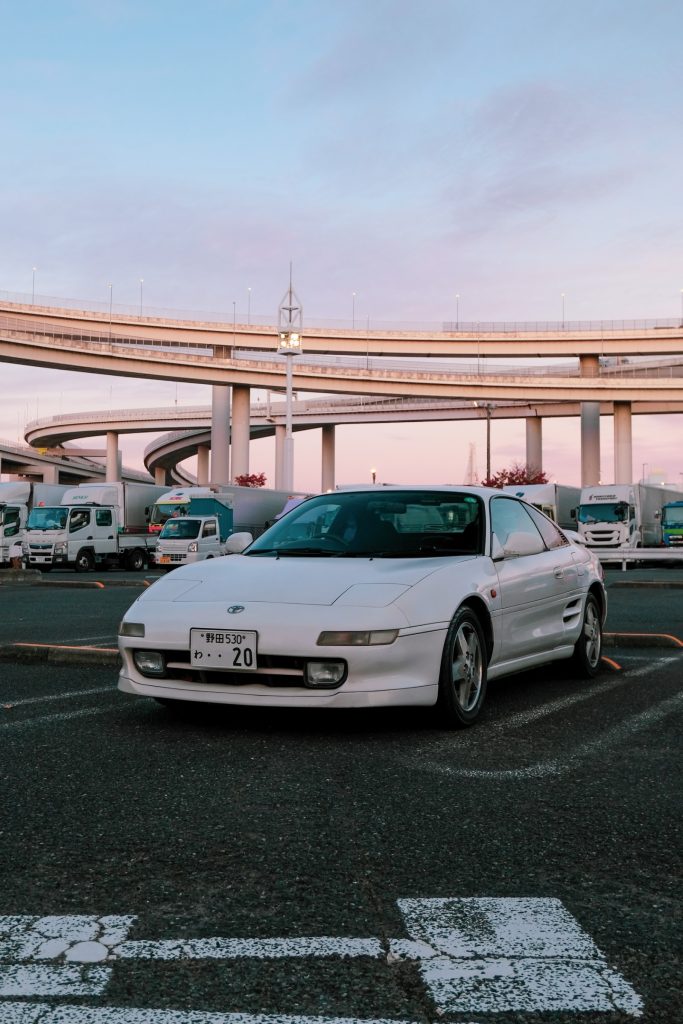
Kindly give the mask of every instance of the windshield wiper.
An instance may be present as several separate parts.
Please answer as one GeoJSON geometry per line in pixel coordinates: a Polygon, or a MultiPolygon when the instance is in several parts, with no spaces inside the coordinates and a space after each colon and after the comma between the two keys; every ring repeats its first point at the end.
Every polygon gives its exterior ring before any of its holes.
{"type": "Polygon", "coordinates": [[[246,553],[253,555],[274,555],[277,557],[313,556],[328,557],[339,557],[343,553],[336,550],[324,549],[317,547],[295,547],[291,548],[270,548],[254,550],[246,553]]]}

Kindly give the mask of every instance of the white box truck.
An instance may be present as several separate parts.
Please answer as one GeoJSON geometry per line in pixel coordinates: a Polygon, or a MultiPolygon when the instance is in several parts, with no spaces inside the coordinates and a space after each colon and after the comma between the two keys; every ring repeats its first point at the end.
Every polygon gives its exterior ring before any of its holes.
{"type": "Polygon", "coordinates": [[[28,516],[32,508],[60,502],[63,495],[69,485],[63,484],[46,484],[20,480],[0,483],[0,565],[10,564],[10,549],[22,542],[28,516]]]}
{"type": "Polygon", "coordinates": [[[530,504],[536,507],[556,522],[561,528],[566,529],[576,530],[576,511],[580,502],[581,488],[573,486],[553,483],[517,485],[507,485],[503,487],[504,491],[514,494],[530,504]]]}
{"type": "Polygon", "coordinates": [[[104,569],[118,567],[139,571],[148,564],[156,544],[156,538],[148,533],[148,520],[154,500],[166,489],[157,485],[122,482],[90,483],[67,489],[58,504],[33,508],[29,516],[23,544],[23,562],[26,567],[48,571],[53,568],[72,568],[78,572],[88,572],[98,565],[104,569]]]}
{"type": "Polygon", "coordinates": [[[233,533],[233,499],[231,495],[216,493],[209,497],[194,497],[190,499],[187,515],[174,514],[166,520],[159,534],[154,560],[155,564],[164,572],[179,566],[226,555],[228,537],[233,533]]]}
{"type": "Polygon", "coordinates": [[[586,545],[595,548],[622,548],[655,547],[661,545],[661,509],[664,504],[680,497],[681,492],[666,489],[659,486],[636,483],[632,484],[598,485],[582,489],[580,502],[577,514],[577,531],[586,545]]]}
{"type": "Polygon", "coordinates": [[[293,494],[287,491],[264,488],[253,488],[234,485],[222,485],[213,487],[179,487],[171,490],[165,489],[154,504],[150,517],[149,530],[153,533],[159,533],[167,520],[175,513],[184,515],[188,515],[191,498],[209,498],[219,495],[227,495],[233,498],[233,528],[235,532],[249,532],[255,537],[259,536],[282,509],[289,498],[308,496],[293,494]]]}

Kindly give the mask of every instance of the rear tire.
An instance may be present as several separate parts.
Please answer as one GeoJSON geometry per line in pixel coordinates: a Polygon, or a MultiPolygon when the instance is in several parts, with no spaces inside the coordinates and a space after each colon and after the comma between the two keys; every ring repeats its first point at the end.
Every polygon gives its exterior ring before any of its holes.
{"type": "Polygon", "coordinates": [[[125,560],[125,566],[127,570],[136,572],[144,570],[145,564],[145,557],[143,552],[139,549],[135,549],[127,554],[125,560]]]}
{"type": "Polygon", "coordinates": [[[602,624],[600,610],[597,600],[593,594],[588,594],[585,605],[581,631],[580,635],[575,645],[571,660],[572,668],[576,674],[583,678],[592,678],[600,672],[602,649],[602,624]]]}
{"type": "Polygon", "coordinates": [[[439,682],[439,693],[437,701],[437,711],[444,723],[450,727],[462,728],[473,724],[480,712],[485,698],[487,683],[486,647],[482,627],[476,615],[470,608],[465,607],[458,610],[450,624],[444,645],[439,682]]]}

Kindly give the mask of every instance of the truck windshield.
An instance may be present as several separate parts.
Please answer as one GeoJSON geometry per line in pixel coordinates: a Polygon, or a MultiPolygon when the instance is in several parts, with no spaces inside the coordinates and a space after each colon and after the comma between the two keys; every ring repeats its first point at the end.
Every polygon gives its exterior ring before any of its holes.
{"type": "Polygon", "coordinates": [[[160,539],[194,539],[198,537],[201,525],[200,521],[196,520],[177,518],[169,518],[165,523],[160,534],[160,539]]]}
{"type": "Polygon", "coordinates": [[[65,529],[67,519],[68,509],[63,507],[39,507],[33,509],[30,513],[28,518],[27,527],[30,530],[46,530],[65,529]]]}
{"type": "Polygon", "coordinates": [[[662,514],[662,525],[668,527],[683,527],[683,504],[681,507],[669,508],[664,507],[662,514]]]}
{"type": "Polygon", "coordinates": [[[171,503],[157,503],[153,505],[150,518],[150,526],[162,527],[171,516],[182,516],[187,515],[189,508],[189,503],[181,504],[177,502],[171,503]]]}
{"type": "Polygon", "coordinates": [[[597,503],[578,506],[577,517],[579,523],[587,524],[599,522],[604,523],[609,523],[626,522],[628,518],[629,506],[623,502],[616,503],[597,503]]]}

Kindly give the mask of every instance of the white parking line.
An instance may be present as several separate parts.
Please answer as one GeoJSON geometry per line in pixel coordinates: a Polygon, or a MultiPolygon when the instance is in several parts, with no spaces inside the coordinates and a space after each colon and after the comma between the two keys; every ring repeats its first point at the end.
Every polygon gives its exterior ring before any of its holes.
{"type": "Polygon", "coordinates": [[[414,754],[410,759],[402,758],[413,766],[419,763],[420,769],[453,777],[508,780],[555,777],[560,776],[574,768],[578,762],[632,737],[638,731],[648,728],[678,711],[683,703],[683,693],[679,693],[655,706],[634,716],[604,732],[596,739],[579,745],[563,758],[553,758],[515,769],[472,769],[446,764],[441,761],[427,761],[414,754]]]}
{"type": "Polygon", "coordinates": [[[569,695],[510,716],[492,723],[492,728],[506,731],[511,728],[515,728],[527,725],[549,715],[563,710],[627,684],[632,680],[655,672],[681,660],[677,657],[666,656],[654,660],[648,659],[647,665],[627,672],[607,681],[601,681],[581,689],[569,695]]]}
{"type": "MultiPolygon", "coordinates": [[[[117,707],[112,704],[105,706],[100,706],[67,712],[56,713],[17,721],[6,720],[0,721],[0,731],[19,731],[51,722],[69,721],[75,718],[93,716],[112,712],[117,707]]],[[[116,690],[112,690],[112,695],[118,692],[116,690]]]]}
{"type": "Polygon", "coordinates": [[[60,693],[27,698],[23,698],[15,700],[9,698],[3,699],[3,706],[12,708],[21,707],[33,704],[61,700],[66,700],[83,696],[89,696],[109,692],[116,692],[116,686],[109,686],[107,687],[99,687],[86,690],[68,691],[60,693]]]}
{"type": "MultiPolygon", "coordinates": [[[[260,939],[224,938],[130,941],[126,936],[136,920],[132,915],[97,918],[88,916],[0,917],[0,996],[25,997],[102,995],[112,966],[92,966],[96,961],[202,959],[335,957],[345,961],[357,957],[384,959],[388,966],[399,960],[415,960],[428,992],[440,1014],[567,1011],[618,1012],[639,1016],[643,1002],[627,982],[609,966],[605,958],[559,900],[546,898],[442,898],[398,900],[409,938],[384,941],[378,938],[314,937],[260,939]]],[[[186,1021],[255,1020],[238,1014],[153,1017],[145,1010],[90,1010],[90,1021],[186,1021]]],[[[11,1016],[28,1013],[27,1004],[0,1004],[0,1022],[50,1021],[52,1010],[34,1006],[35,1016],[11,1016]]],[[[59,1024],[80,1020],[81,1008],[60,1007],[59,1024]]],[[[309,1023],[311,1018],[285,1018],[309,1023]]]]}

